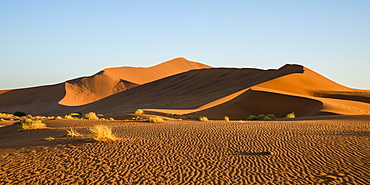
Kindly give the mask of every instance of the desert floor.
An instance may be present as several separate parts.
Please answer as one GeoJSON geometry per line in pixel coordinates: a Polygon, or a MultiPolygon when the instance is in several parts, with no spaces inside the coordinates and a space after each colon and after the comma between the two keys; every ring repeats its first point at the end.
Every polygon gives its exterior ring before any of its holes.
{"type": "Polygon", "coordinates": [[[10,125],[0,128],[0,184],[157,184],[316,184],[365,184],[370,182],[370,116],[326,116],[313,118],[303,118],[294,120],[262,121],[211,121],[207,122],[193,121],[168,121],[164,123],[157,123],[122,121],[78,120],[48,120],[44,122],[48,125],[47,129],[19,132],[17,130],[18,125],[10,125]],[[123,139],[113,142],[96,142],[86,141],[90,138],[88,128],[98,124],[111,125],[116,136],[123,139]],[[74,128],[85,136],[74,138],[66,138],[66,128],[74,128]],[[55,137],[54,141],[45,141],[44,138],[50,136],[55,137]]]}

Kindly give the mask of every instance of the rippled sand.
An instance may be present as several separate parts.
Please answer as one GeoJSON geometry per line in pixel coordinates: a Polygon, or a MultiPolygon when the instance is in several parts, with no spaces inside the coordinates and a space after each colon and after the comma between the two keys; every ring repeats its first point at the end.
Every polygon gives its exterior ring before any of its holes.
{"type": "MultiPolygon", "coordinates": [[[[51,132],[56,139],[47,145],[17,148],[4,147],[7,143],[0,144],[1,159],[0,166],[0,184],[51,184],[55,183],[70,184],[74,183],[81,184],[284,184],[303,184],[324,183],[337,184],[341,183],[364,184],[370,182],[370,152],[369,148],[370,130],[370,121],[368,116],[355,119],[347,119],[334,117],[323,120],[280,121],[229,122],[217,121],[204,122],[192,121],[173,121],[160,124],[153,124],[141,122],[127,124],[119,121],[114,122],[111,126],[117,136],[123,139],[119,141],[103,143],[87,142],[85,138],[67,139],[63,138],[65,128],[55,126],[50,129],[28,132],[51,132]],[[64,144],[58,144],[58,140],[63,140],[64,144]]],[[[79,132],[87,134],[87,127],[75,127],[79,132]]],[[[44,136],[40,135],[38,140],[43,140],[44,136]]],[[[100,122],[105,124],[109,122],[100,122]]]]}

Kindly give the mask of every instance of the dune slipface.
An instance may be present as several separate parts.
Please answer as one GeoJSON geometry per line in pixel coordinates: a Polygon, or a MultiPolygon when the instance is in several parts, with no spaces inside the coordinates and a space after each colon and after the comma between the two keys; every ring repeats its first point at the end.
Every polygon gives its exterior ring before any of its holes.
{"type": "Polygon", "coordinates": [[[359,115],[370,114],[370,95],[369,91],[353,89],[344,86],[330,80],[303,66],[287,64],[278,69],[263,70],[259,69],[213,68],[203,64],[189,61],[183,58],[177,58],[149,68],[141,68],[125,67],[105,69],[92,76],[79,78],[55,85],[23,89],[0,91],[0,111],[7,112],[24,111],[31,114],[52,115],[62,115],[72,112],[79,112],[86,113],[92,111],[109,115],[124,115],[133,112],[137,109],[143,109],[147,112],[155,115],[178,114],[194,118],[201,116],[206,116],[212,119],[221,119],[225,116],[229,116],[233,119],[245,119],[252,114],[274,114],[279,117],[283,117],[289,113],[295,112],[296,116],[343,115],[359,115]]]}

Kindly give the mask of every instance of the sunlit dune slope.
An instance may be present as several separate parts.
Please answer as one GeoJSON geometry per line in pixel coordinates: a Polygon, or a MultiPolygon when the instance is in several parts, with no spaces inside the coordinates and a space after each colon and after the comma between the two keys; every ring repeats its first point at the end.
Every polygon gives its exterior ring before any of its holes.
{"type": "MultiPolygon", "coordinates": [[[[146,108],[150,111],[156,111],[152,109],[160,109],[159,112],[166,111],[162,109],[168,109],[173,113],[178,112],[182,114],[189,113],[189,109],[195,109],[220,99],[225,102],[231,100],[234,93],[250,87],[276,78],[282,76],[294,73],[303,73],[303,67],[298,65],[286,65],[277,70],[265,70],[245,68],[246,69],[226,68],[217,68],[194,70],[176,75],[136,87],[111,96],[91,104],[83,107],[82,111],[92,110],[104,113],[111,113],[115,114],[133,111],[138,108],[146,108]]],[[[216,104],[208,106],[210,107],[215,106],[216,104]]]]}
{"type": "Polygon", "coordinates": [[[184,58],[177,58],[172,60],[171,60],[152,67],[145,68],[139,67],[121,67],[105,69],[90,77],[85,77],[68,81],[65,84],[66,94],[64,98],[58,102],[62,105],[76,106],[90,103],[111,95],[137,86],[143,84],[176,74],[195,69],[210,68],[210,66],[195,62],[189,61],[184,58]]]}

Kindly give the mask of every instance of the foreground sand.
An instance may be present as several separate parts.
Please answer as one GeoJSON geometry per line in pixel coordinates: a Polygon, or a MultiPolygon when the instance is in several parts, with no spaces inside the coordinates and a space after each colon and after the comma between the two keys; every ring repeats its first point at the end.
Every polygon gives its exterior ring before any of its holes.
{"type": "Polygon", "coordinates": [[[369,148],[370,124],[370,116],[331,116],[319,118],[290,121],[272,121],[234,122],[212,121],[208,122],[188,121],[173,121],[160,124],[154,124],[141,122],[105,121],[78,121],[72,120],[50,121],[46,122],[50,128],[41,130],[22,132],[11,131],[17,128],[13,125],[0,128],[0,151],[1,155],[0,168],[0,184],[50,184],[57,183],[70,184],[74,183],[83,184],[189,184],[309,184],[317,183],[324,184],[365,184],[370,182],[370,152],[369,148]],[[86,142],[87,137],[70,139],[64,137],[66,128],[74,127],[81,133],[88,134],[88,127],[96,124],[102,124],[111,125],[116,135],[123,139],[119,141],[102,143],[86,142]],[[52,136],[57,139],[53,141],[43,141],[46,136],[52,136]]]}

